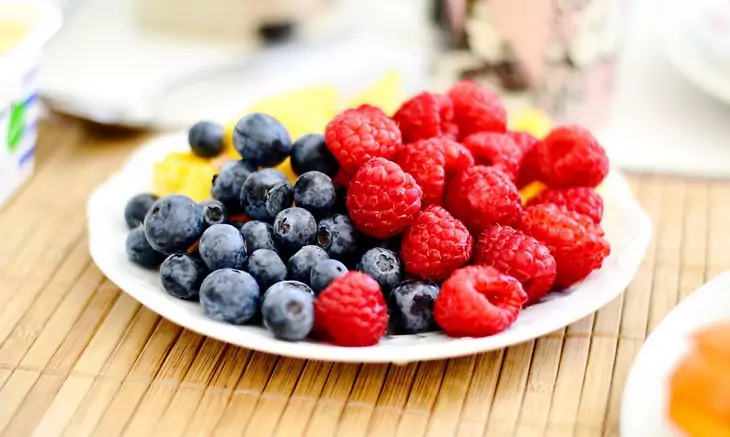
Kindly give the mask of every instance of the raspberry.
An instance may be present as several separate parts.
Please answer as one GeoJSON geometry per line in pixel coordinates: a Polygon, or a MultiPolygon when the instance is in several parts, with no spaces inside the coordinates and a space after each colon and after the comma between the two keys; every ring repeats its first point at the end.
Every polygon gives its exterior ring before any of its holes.
{"type": "Polygon", "coordinates": [[[516,319],[527,297],[520,284],[516,279],[501,273],[493,267],[485,266],[469,266],[456,271],[443,283],[441,291],[434,305],[434,317],[437,324],[451,337],[483,337],[498,333],[509,327],[516,319]]]}
{"type": "Polygon", "coordinates": [[[541,179],[547,185],[552,188],[582,186],[595,187],[604,179],[608,172],[609,162],[604,150],[587,130],[577,126],[563,126],[555,129],[543,140],[535,146],[541,179]]]}
{"type": "Polygon", "coordinates": [[[513,132],[511,131],[506,133],[524,153],[521,161],[516,184],[517,188],[520,189],[529,184],[540,179],[539,174],[539,167],[536,160],[536,156],[534,150],[539,140],[530,134],[523,132],[513,132]]]}
{"type": "Polygon", "coordinates": [[[513,277],[519,281],[528,297],[528,304],[535,303],[550,290],[556,275],[556,267],[555,260],[545,245],[515,229],[507,226],[494,226],[484,231],[479,237],[475,251],[475,263],[494,267],[501,272],[513,277]]]}
{"type": "Polygon", "coordinates": [[[412,176],[404,171],[397,164],[382,158],[373,158],[361,167],[350,182],[346,204],[351,219],[358,230],[372,237],[383,239],[395,236],[408,226],[421,208],[421,199],[423,192],[412,176]]]}
{"type": "Polygon", "coordinates": [[[320,293],[314,303],[315,323],[314,332],[320,337],[340,346],[368,346],[377,344],[380,338],[386,333],[389,318],[385,301],[380,287],[376,281],[368,275],[360,272],[352,271],[336,278],[320,293]]]}
{"type": "MultiPolygon", "coordinates": [[[[585,278],[594,270],[600,268],[605,258],[610,252],[610,245],[595,229],[587,227],[570,215],[552,204],[540,204],[526,208],[522,223],[522,231],[546,245],[555,259],[557,271],[554,288],[564,289],[585,278]]],[[[585,223],[592,223],[587,218],[585,223]]]]}
{"type": "Polygon", "coordinates": [[[439,141],[427,140],[421,140],[404,146],[396,159],[397,164],[401,166],[402,170],[412,175],[415,180],[423,191],[422,205],[441,205],[445,185],[446,175],[445,165],[446,161],[444,151],[439,141]]]}
{"type": "Polygon", "coordinates": [[[471,232],[476,235],[485,229],[495,224],[514,226],[519,223],[522,212],[521,198],[515,186],[503,172],[493,167],[473,166],[462,173],[448,186],[445,203],[447,208],[455,217],[463,222],[471,232]]]}
{"type": "Polygon", "coordinates": [[[474,165],[474,159],[470,151],[461,144],[446,138],[441,138],[440,141],[445,152],[447,177],[453,175],[460,173],[474,165]]]}
{"type": "Polygon", "coordinates": [[[424,139],[443,136],[452,133],[457,129],[453,121],[453,104],[447,96],[422,92],[404,103],[395,114],[393,118],[400,128],[404,143],[409,143],[424,139]]]}
{"type": "Polygon", "coordinates": [[[357,109],[346,110],[335,117],[327,126],[325,130],[325,140],[328,147],[346,173],[354,173],[363,164],[371,158],[375,157],[392,158],[401,146],[401,134],[395,122],[387,117],[380,109],[366,105],[357,109]]]}
{"type": "Polygon", "coordinates": [[[438,206],[430,206],[418,215],[404,235],[401,248],[401,257],[404,263],[406,272],[427,279],[438,281],[445,279],[455,270],[468,262],[471,256],[473,240],[466,227],[446,210],[438,206]]]}
{"type": "Polygon", "coordinates": [[[468,136],[463,140],[463,144],[471,153],[478,165],[491,165],[505,172],[512,180],[516,180],[524,153],[522,149],[508,136],[500,133],[485,132],[481,132],[468,136]]]}
{"type": "Polygon", "coordinates": [[[587,216],[595,223],[600,223],[603,213],[603,199],[594,189],[587,187],[572,187],[574,188],[551,189],[546,189],[527,203],[528,206],[547,203],[562,207],[569,211],[573,211],[587,216]]]}
{"type": "Polygon", "coordinates": [[[458,126],[460,138],[462,138],[474,133],[485,131],[505,133],[507,118],[506,111],[501,101],[497,95],[469,80],[463,80],[453,85],[448,94],[453,103],[455,122],[458,126]]]}

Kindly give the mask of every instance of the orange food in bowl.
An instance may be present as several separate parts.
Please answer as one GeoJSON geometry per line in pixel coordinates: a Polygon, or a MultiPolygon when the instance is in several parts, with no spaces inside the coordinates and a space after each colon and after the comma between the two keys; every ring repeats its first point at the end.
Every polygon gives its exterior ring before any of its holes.
{"type": "Polygon", "coordinates": [[[692,336],[692,349],[680,362],[671,376],[669,390],[669,414],[672,421],[690,437],[730,437],[730,321],[703,329],[692,336]]]}

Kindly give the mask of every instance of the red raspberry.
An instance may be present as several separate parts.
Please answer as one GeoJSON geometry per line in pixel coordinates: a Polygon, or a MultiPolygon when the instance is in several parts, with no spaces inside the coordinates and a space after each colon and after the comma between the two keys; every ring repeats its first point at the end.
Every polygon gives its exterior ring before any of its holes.
{"type": "Polygon", "coordinates": [[[339,185],[344,187],[348,187],[349,183],[353,176],[342,169],[340,169],[332,180],[332,181],[335,185],[339,185]]]}
{"type": "Polygon", "coordinates": [[[471,232],[476,235],[485,229],[495,224],[514,226],[519,223],[522,212],[521,198],[515,186],[501,170],[492,167],[478,166],[473,166],[454,179],[447,188],[445,203],[447,208],[455,217],[463,222],[471,232]]]}
{"type": "Polygon", "coordinates": [[[604,150],[587,130],[577,126],[563,126],[555,129],[542,141],[536,146],[537,160],[542,181],[550,187],[565,187],[582,186],[595,187],[604,179],[608,172],[609,164],[604,150]]]}
{"type": "Polygon", "coordinates": [[[403,170],[411,175],[423,190],[422,206],[434,204],[441,205],[446,179],[446,172],[445,167],[446,161],[443,148],[438,140],[421,140],[410,144],[405,145],[396,158],[396,163],[400,165],[403,170]]]}
{"type": "Polygon", "coordinates": [[[424,139],[443,136],[454,133],[456,126],[453,122],[453,104],[447,96],[422,92],[404,103],[395,114],[393,118],[400,128],[404,143],[409,143],[424,139]]]}
{"type": "Polygon", "coordinates": [[[447,176],[451,176],[460,173],[474,165],[474,159],[470,151],[461,144],[446,138],[442,138],[440,140],[441,144],[444,149],[446,157],[446,166],[447,176]]]}
{"type": "Polygon", "coordinates": [[[344,346],[370,346],[378,343],[380,338],[386,333],[389,318],[385,301],[380,286],[371,276],[360,272],[351,271],[333,280],[318,296],[314,303],[315,325],[314,332],[321,338],[326,339],[337,345],[344,346]]]}
{"type": "Polygon", "coordinates": [[[506,111],[499,97],[490,91],[469,80],[463,80],[453,85],[448,94],[454,105],[454,119],[459,129],[459,136],[463,138],[474,133],[485,131],[505,133],[506,129],[507,117],[506,111]]]}
{"type": "Polygon", "coordinates": [[[438,206],[430,206],[419,214],[407,230],[402,240],[401,255],[406,272],[429,280],[440,281],[448,277],[453,271],[467,263],[471,257],[473,240],[466,227],[443,208],[438,206]]]}
{"type": "Polygon", "coordinates": [[[345,171],[349,173],[353,173],[370,158],[379,157],[390,159],[396,154],[401,145],[401,134],[395,122],[387,117],[380,109],[366,105],[357,109],[346,110],[335,117],[327,126],[325,130],[325,139],[327,146],[345,171]]]}
{"type": "Polygon", "coordinates": [[[463,144],[471,153],[474,158],[477,165],[489,165],[498,168],[506,173],[512,180],[516,179],[520,169],[520,165],[524,154],[523,150],[508,136],[503,134],[490,132],[481,132],[468,136],[463,140],[463,144]]]}
{"type": "Polygon", "coordinates": [[[451,277],[444,282],[434,305],[434,317],[437,324],[451,337],[483,337],[498,333],[509,327],[516,319],[527,297],[520,284],[516,279],[501,273],[493,267],[485,266],[468,266],[454,272],[451,277]]]}
{"type": "Polygon", "coordinates": [[[515,229],[507,226],[494,226],[484,231],[479,237],[475,251],[475,263],[494,267],[501,272],[513,277],[519,281],[528,297],[528,304],[535,303],[550,290],[556,275],[556,267],[555,260],[545,245],[515,229]]]}
{"type": "Polygon", "coordinates": [[[600,223],[602,218],[604,205],[602,197],[593,189],[588,187],[572,187],[574,188],[546,189],[528,202],[528,206],[547,203],[562,207],[569,211],[573,211],[588,216],[594,223],[600,223]]]}
{"type": "MultiPolygon", "coordinates": [[[[593,229],[585,226],[573,217],[555,206],[548,204],[540,204],[526,208],[522,223],[522,231],[546,245],[555,259],[557,271],[554,288],[564,289],[585,278],[594,270],[600,268],[605,258],[610,252],[610,244],[593,229]]],[[[586,217],[586,223],[591,223],[586,217]]]]}
{"type": "Polygon", "coordinates": [[[515,132],[511,131],[506,133],[523,152],[523,157],[520,166],[519,172],[516,183],[517,188],[520,189],[529,184],[540,179],[539,174],[539,168],[534,150],[539,140],[530,134],[523,132],[515,132]]]}
{"type": "Polygon", "coordinates": [[[423,192],[412,176],[404,171],[397,164],[382,158],[374,158],[363,164],[350,182],[346,203],[349,214],[356,228],[365,234],[376,238],[385,239],[396,235],[406,228],[420,210],[423,192]]]}

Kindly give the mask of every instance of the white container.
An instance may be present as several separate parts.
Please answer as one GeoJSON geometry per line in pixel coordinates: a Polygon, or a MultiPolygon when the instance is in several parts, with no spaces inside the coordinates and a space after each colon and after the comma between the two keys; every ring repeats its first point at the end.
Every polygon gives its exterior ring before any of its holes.
{"type": "Polygon", "coordinates": [[[3,33],[3,27],[10,23],[26,28],[27,32],[14,43],[4,50],[0,47],[0,206],[6,201],[33,172],[39,110],[37,80],[41,50],[43,46],[62,24],[59,12],[47,5],[33,4],[26,1],[20,2],[12,2],[0,0],[0,40],[3,33]]]}

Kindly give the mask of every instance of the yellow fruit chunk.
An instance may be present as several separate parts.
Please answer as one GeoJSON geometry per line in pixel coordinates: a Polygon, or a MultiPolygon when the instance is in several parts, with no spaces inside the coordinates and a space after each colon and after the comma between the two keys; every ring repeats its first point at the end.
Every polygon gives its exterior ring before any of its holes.
{"type": "Polygon", "coordinates": [[[530,109],[519,114],[513,119],[510,130],[529,133],[537,138],[544,138],[549,133],[553,126],[551,119],[542,111],[535,109],[530,109]]]}
{"type": "Polygon", "coordinates": [[[185,195],[198,202],[209,198],[213,177],[218,171],[217,167],[209,161],[195,156],[191,153],[174,153],[169,155],[163,160],[155,164],[153,182],[154,192],[159,196],[174,194],[180,194],[185,195]]]}
{"type": "Polygon", "coordinates": [[[524,187],[520,190],[520,195],[522,199],[523,205],[527,203],[531,199],[541,193],[547,187],[542,183],[536,181],[524,187]]]}
{"type": "Polygon", "coordinates": [[[374,85],[358,95],[352,98],[346,105],[347,108],[353,108],[364,104],[368,104],[379,107],[388,115],[391,116],[395,113],[405,98],[401,77],[396,71],[390,71],[380,77],[374,85]]]}

